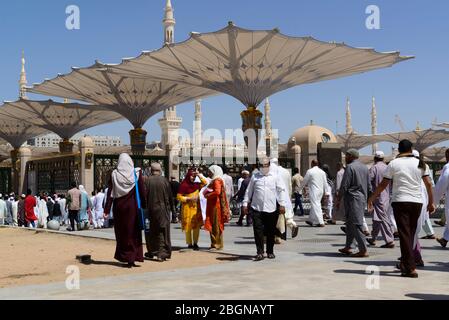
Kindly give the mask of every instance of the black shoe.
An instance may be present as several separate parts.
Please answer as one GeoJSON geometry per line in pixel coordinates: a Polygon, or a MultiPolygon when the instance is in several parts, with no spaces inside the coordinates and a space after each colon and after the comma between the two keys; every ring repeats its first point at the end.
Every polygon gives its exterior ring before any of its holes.
{"type": "Polygon", "coordinates": [[[414,279],[418,278],[418,273],[415,272],[417,271],[413,271],[411,272],[401,273],[401,277],[412,278],[416,278],[414,279]]]}
{"type": "Polygon", "coordinates": [[[332,220],[328,220],[326,223],[329,225],[337,225],[335,224],[337,223],[332,220]]]}
{"type": "Polygon", "coordinates": [[[242,227],[243,225],[243,223],[239,222],[237,222],[236,225],[242,227]]]}
{"type": "Polygon", "coordinates": [[[198,245],[196,243],[193,247],[194,252],[195,251],[199,251],[200,249],[198,245]]]}
{"type": "Polygon", "coordinates": [[[298,235],[299,231],[299,227],[297,226],[295,226],[292,231],[292,238],[296,238],[298,235]]]}
{"type": "Polygon", "coordinates": [[[439,239],[441,238],[437,238],[436,241],[444,248],[446,248],[447,247],[448,241],[443,238],[439,239]]]}
{"type": "Polygon", "coordinates": [[[149,259],[153,259],[154,256],[147,252],[147,253],[144,254],[145,258],[149,259]]]}
{"type": "Polygon", "coordinates": [[[130,269],[134,267],[138,267],[133,261],[131,264],[131,262],[127,264],[127,268],[131,268],[130,269]]]}
{"type": "Polygon", "coordinates": [[[376,246],[376,241],[375,240],[371,238],[367,238],[366,240],[369,244],[370,245],[372,246],[376,246]]]}
{"type": "Polygon", "coordinates": [[[276,258],[277,257],[273,254],[268,254],[267,258],[268,256],[268,259],[272,260],[276,258]]]}
{"type": "Polygon", "coordinates": [[[188,249],[194,249],[194,245],[188,245],[188,249]]]}
{"type": "Polygon", "coordinates": [[[380,247],[383,249],[394,249],[395,247],[395,243],[393,242],[391,243],[386,244],[380,247]]]}
{"type": "Polygon", "coordinates": [[[314,226],[312,222],[308,221],[306,221],[306,224],[312,227],[314,226]]]}
{"type": "Polygon", "coordinates": [[[263,254],[259,254],[255,257],[254,261],[256,262],[263,261],[265,258],[263,254]]]}

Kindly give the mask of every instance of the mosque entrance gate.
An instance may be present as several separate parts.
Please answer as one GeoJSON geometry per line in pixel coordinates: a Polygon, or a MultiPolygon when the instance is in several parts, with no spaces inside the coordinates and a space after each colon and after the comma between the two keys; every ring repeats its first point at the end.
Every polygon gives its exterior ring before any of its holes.
{"type": "Polygon", "coordinates": [[[25,183],[26,189],[31,189],[34,195],[39,192],[46,192],[51,194],[56,193],[61,193],[65,194],[71,187],[71,185],[74,181],[78,186],[80,183],[80,161],[79,156],[73,155],[72,156],[56,157],[57,158],[30,161],[27,163],[26,170],[25,183]]]}
{"type": "Polygon", "coordinates": [[[5,167],[0,167],[0,193],[4,195],[9,193],[10,192],[12,188],[11,181],[11,168],[5,167]]]}
{"type": "MultiPolygon", "coordinates": [[[[115,155],[94,155],[94,185],[95,189],[102,188],[106,188],[108,183],[109,178],[112,171],[116,169],[118,164],[119,154],[115,155]]],[[[169,178],[169,161],[168,157],[164,156],[151,156],[131,155],[132,158],[136,167],[142,168],[144,176],[149,176],[151,172],[151,164],[157,162],[161,164],[164,176],[169,178]]]]}

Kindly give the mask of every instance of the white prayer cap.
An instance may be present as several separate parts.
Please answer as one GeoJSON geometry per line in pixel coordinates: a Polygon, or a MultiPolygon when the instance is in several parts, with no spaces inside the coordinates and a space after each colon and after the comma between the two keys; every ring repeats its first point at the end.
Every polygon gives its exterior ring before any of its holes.
{"type": "Polygon", "coordinates": [[[385,155],[383,151],[376,151],[375,156],[376,158],[380,159],[384,159],[385,157],[385,155]]]}
{"type": "Polygon", "coordinates": [[[274,158],[271,160],[271,164],[279,165],[279,161],[278,158],[274,158]]]}
{"type": "Polygon", "coordinates": [[[420,158],[420,154],[417,150],[413,150],[413,156],[417,158],[420,158]]]}
{"type": "Polygon", "coordinates": [[[245,174],[250,175],[250,172],[248,170],[244,170],[243,172],[242,170],[242,174],[245,174]]]}

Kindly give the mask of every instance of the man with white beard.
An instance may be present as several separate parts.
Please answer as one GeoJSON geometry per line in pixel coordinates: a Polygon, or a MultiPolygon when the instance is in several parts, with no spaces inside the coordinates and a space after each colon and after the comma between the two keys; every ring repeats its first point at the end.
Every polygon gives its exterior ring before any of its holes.
{"type": "Polygon", "coordinates": [[[321,202],[324,195],[326,191],[327,185],[327,178],[325,172],[319,168],[319,163],[317,160],[313,160],[311,164],[312,168],[308,170],[300,187],[300,192],[307,186],[309,190],[309,195],[311,206],[310,217],[310,221],[306,221],[307,224],[313,227],[325,227],[323,215],[321,202]]]}
{"type": "Polygon", "coordinates": [[[284,193],[285,197],[284,202],[286,203],[285,208],[285,218],[287,227],[291,228],[292,234],[292,238],[296,238],[299,232],[299,228],[296,224],[294,220],[294,214],[293,207],[291,199],[292,192],[292,176],[288,170],[279,165],[279,159],[275,158],[271,160],[271,164],[273,168],[273,171],[277,173],[280,179],[284,184],[284,189],[287,191],[284,193]]]}

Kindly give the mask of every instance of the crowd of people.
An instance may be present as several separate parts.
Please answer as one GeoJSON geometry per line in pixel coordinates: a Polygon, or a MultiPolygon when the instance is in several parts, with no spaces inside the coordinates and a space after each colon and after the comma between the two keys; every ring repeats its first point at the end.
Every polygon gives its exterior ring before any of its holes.
{"type": "Polygon", "coordinates": [[[306,223],[310,227],[321,228],[343,222],[342,231],[346,233],[346,246],[338,251],[353,258],[369,258],[369,246],[376,246],[380,235],[385,244],[380,248],[389,249],[395,248],[395,237],[400,239],[401,256],[397,266],[403,277],[418,278],[416,268],[424,266],[418,234],[423,230],[426,235],[423,239],[436,239],[443,248],[449,243],[449,229],[446,225],[443,238],[437,239],[430,218],[440,200],[445,197],[449,189],[449,148],[446,154],[447,162],[435,187],[432,173],[410,141],[404,140],[399,143],[399,155],[387,165],[383,151],[376,152],[373,165],[369,168],[359,160],[359,151],[351,149],[346,152],[346,167],[339,162],[336,176],[331,176],[329,167],[314,160],[303,178],[296,167],[291,172],[280,165],[278,160],[266,158],[250,171],[244,170],[235,190],[233,180],[221,166],[213,165],[205,173],[199,168],[190,168],[181,183],[163,178],[161,165],[155,162],[151,166],[151,176],[144,176],[142,170],[134,167],[133,159],[127,154],[122,154],[119,159],[118,166],[112,173],[106,190],[98,190],[89,197],[84,187],[73,184],[67,195],[52,195],[42,194],[35,198],[29,191],[17,199],[14,194],[0,199],[0,217],[4,217],[3,223],[18,226],[45,228],[50,221],[56,221],[60,226],[67,225],[69,231],[114,227],[117,243],[115,259],[133,268],[136,262],[143,262],[145,257],[162,262],[171,258],[171,223],[181,223],[187,247],[196,251],[200,250],[199,241],[201,228],[210,233],[210,250],[222,250],[224,246],[224,230],[231,217],[230,206],[231,200],[237,202],[240,213],[236,226],[252,226],[256,245],[255,261],[275,259],[274,246],[287,238],[287,230],[290,229],[292,238],[298,237],[299,228],[293,216],[305,216],[304,199],[308,199],[310,210],[306,223]],[[370,232],[365,216],[367,212],[372,214],[373,225],[370,232]],[[147,254],[143,254],[142,230],[145,235],[147,254]]]}
{"type": "Polygon", "coordinates": [[[98,229],[112,225],[112,221],[105,222],[103,215],[104,200],[105,196],[101,189],[92,193],[92,197],[89,197],[85,189],[81,184],[78,188],[74,182],[72,188],[66,194],[57,194],[51,195],[44,193],[33,195],[31,190],[17,198],[14,193],[4,197],[0,196],[4,200],[0,200],[0,215],[3,219],[3,224],[18,227],[43,228],[49,228],[49,222],[57,223],[57,228],[66,226],[68,231],[83,230],[87,230],[91,228],[98,229]]]}

